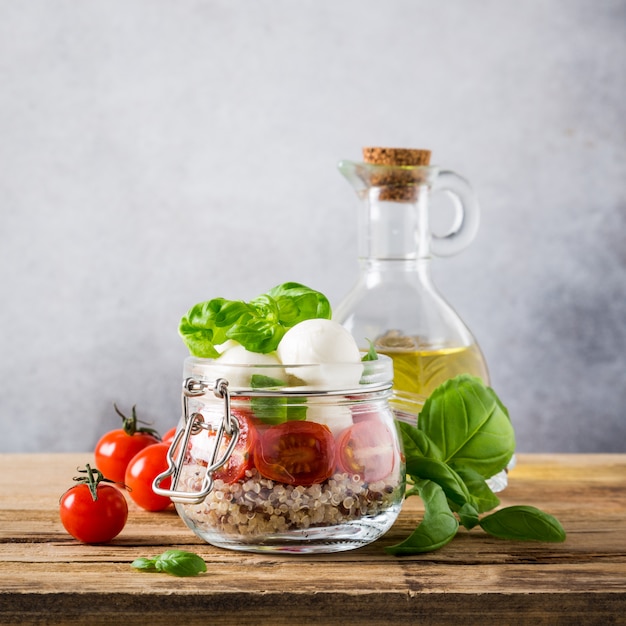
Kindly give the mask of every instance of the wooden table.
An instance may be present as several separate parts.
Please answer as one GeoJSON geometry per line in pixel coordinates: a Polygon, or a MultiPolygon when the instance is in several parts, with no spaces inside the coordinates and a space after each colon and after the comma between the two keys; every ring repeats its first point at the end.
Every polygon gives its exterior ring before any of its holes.
{"type": "Polygon", "coordinates": [[[58,498],[71,483],[77,466],[93,460],[87,454],[0,455],[0,623],[163,624],[333,624],[474,624],[626,624],[626,455],[520,455],[501,500],[503,504],[532,504],[559,517],[569,536],[564,544],[512,542],[491,538],[478,529],[462,531],[452,543],[435,553],[399,558],[387,556],[382,547],[400,541],[414,528],[423,511],[417,498],[409,499],[393,529],[381,540],[362,549],[330,555],[304,556],[258,555],[217,549],[194,537],[174,512],[147,513],[132,505],[127,526],[111,545],[84,546],[66,534],[58,518],[58,498]],[[156,555],[169,547],[196,552],[207,561],[208,573],[190,579],[139,572],[129,566],[133,558],[156,555]]]}

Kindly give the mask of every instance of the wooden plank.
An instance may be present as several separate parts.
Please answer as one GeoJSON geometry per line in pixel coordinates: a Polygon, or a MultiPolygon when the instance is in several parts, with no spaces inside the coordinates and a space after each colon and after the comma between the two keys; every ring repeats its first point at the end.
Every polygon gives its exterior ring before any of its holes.
{"type": "Polygon", "coordinates": [[[71,483],[76,467],[90,461],[89,454],[54,454],[50,455],[0,455],[0,623],[142,623],[167,624],[177,617],[190,624],[217,621],[221,623],[344,623],[349,619],[365,623],[484,623],[487,614],[490,621],[548,624],[570,623],[582,614],[588,624],[624,623],[626,599],[626,455],[521,455],[507,490],[502,495],[502,504],[533,504],[557,515],[568,531],[568,540],[562,544],[499,541],[477,529],[461,532],[453,542],[437,552],[401,558],[387,556],[383,547],[401,540],[415,527],[423,511],[419,499],[408,499],[396,524],[384,539],[358,550],[336,554],[290,556],[250,554],[218,549],[201,541],[188,530],[173,510],[151,514],[131,505],[128,525],[116,540],[107,546],[84,546],[67,535],[58,518],[58,498],[71,483]],[[171,547],[195,551],[207,561],[208,574],[186,579],[134,571],[129,562],[140,556],[151,556],[171,547]]]}

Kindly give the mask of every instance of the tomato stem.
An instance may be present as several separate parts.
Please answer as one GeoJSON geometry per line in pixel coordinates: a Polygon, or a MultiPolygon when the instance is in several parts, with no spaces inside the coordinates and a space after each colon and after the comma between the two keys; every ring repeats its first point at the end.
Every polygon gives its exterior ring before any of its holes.
{"type": "Polygon", "coordinates": [[[131,410],[132,412],[130,418],[122,413],[114,402],[114,408],[116,412],[123,420],[123,430],[127,435],[132,436],[137,433],[145,433],[150,434],[161,440],[161,437],[157,430],[147,427],[136,427],[140,424],[147,424],[149,423],[138,420],[136,412],[136,405],[133,405],[131,410]]]}
{"type": "Polygon", "coordinates": [[[98,499],[97,489],[99,482],[114,482],[106,478],[105,478],[101,471],[96,468],[91,468],[90,464],[86,464],[85,469],[77,468],[77,471],[86,474],[86,476],[82,476],[74,477],[74,481],[88,486],[94,502],[98,499]]]}

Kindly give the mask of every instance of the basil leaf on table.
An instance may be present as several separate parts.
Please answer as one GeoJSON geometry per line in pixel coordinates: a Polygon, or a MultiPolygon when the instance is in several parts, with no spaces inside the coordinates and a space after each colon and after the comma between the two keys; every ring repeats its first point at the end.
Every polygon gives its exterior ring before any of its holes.
{"type": "Polygon", "coordinates": [[[442,489],[448,501],[450,509],[458,514],[462,525],[470,529],[478,524],[478,510],[473,497],[463,479],[448,465],[435,459],[407,455],[406,461],[407,471],[409,475],[434,482],[442,489]]]}
{"type": "Polygon", "coordinates": [[[472,497],[465,483],[452,468],[443,462],[429,458],[416,456],[405,453],[406,461],[407,474],[415,478],[433,481],[441,487],[447,498],[452,501],[460,507],[466,504],[473,504],[472,497]]]}
{"type": "Polygon", "coordinates": [[[566,539],[566,532],[556,518],[532,506],[520,505],[515,505],[500,509],[480,519],[480,527],[486,532],[496,537],[504,539],[525,541],[562,542],[566,539]]]}
{"type": "Polygon", "coordinates": [[[145,571],[168,573],[175,576],[184,577],[194,576],[207,571],[206,563],[201,557],[193,553],[180,550],[173,550],[168,550],[157,556],[152,558],[139,558],[132,562],[131,566],[137,569],[145,571]]]}
{"type": "Polygon", "coordinates": [[[480,474],[469,468],[461,466],[451,466],[456,473],[460,480],[462,480],[472,497],[472,501],[478,512],[483,513],[494,509],[500,504],[500,500],[493,492],[480,474]]]}
{"type": "Polygon", "coordinates": [[[469,531],[480,523],[479,515],[477,510],[471,503],[467,503],[457,509],[453,506],[451,507],[457,514],[461,524],[469,531]]]}
{"type": "Polygon", "coordinates": [[[385,548],[388,553],[396,556],[409,555],[437,550],[451,541],[457,533],[459,524],[456,518],[448,506],[445,494],[439,485],[431,481],[426,480],[417,482],[416,486],[425,506],[425,513],[423,519],[412,534],[401,543],[385,548]]]}
{"type": "Polygon", "coordinates": [[[505,468],[515,450],[515,434],[506,409],[491,388],[486,386],[478,379],[469,375],[461,375],[445,382],[434,390],[426,401],[418,418],[418,428],[423,431],[442,453],[441,460],[450,464],[461,465],[474,470],[487,479],[505,468]]]}
{"type": "Polygon", "coordinates": [[[495,393],[478,378],[467,375],[461,375],[444,383],[435,389],[427,400],[415,426],[397,421],[405,453],[407,474],[415,485],[405,493],[407,497],[418,495],[423,499],[426,511],[423,520],[405,541],[387,549],[388,553],[399,555],[417,554],[438,549],[450,541],[458,530],[459,522],[469,530],[478,525],[487,533],[503,539],[548,541],[565,541],[565,532],[557,519],[533,507],[525,506],[511,506],[496,511],[481,518],[480,514],[494,510],[501,502],[487,484],[486,479],[504,469],[512,456],[515,446],[514,432],[506,409],[495,393]]]}
{"type": "Polygon", "coordinates": [[[156,571],[155,564],[155,558],[140,557],[140,558],[134,560],[131,564],[132,567],[136,569],[148,571],[156,571]]]}

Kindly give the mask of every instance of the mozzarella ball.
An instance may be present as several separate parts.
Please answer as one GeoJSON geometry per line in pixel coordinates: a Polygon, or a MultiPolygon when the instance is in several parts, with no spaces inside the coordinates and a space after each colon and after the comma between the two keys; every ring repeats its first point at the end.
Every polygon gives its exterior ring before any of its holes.
{"type": "Polygon", "coordinates": [[[225,378],[229,384],[229,388],[249,388],[251,384],[251,378],[253,374],[267,376],[283,380],[286,378],[284,369],[280,367],[280,362],[275,352],[264,354],[249,351],[236,341],[229,340],[217,348],[222,350],[220,355],[214,360],[210,369],[215,372],[217,377],[225,378]],[[269,367],[258,367],[265,365],[269,367]]]}
{"type": "Polygon", "coordinates": [[[363,370],[359,349],[352,335],[342,326],[335,321],[324,319],[310,319],[297,324],[287,331],[278,345],[277,356],[284,365],[308,365],[312,367],[285,367],[286,371],[302,380],[305,385],[327,389],[350,389],[358,386],[363,370]]]}

